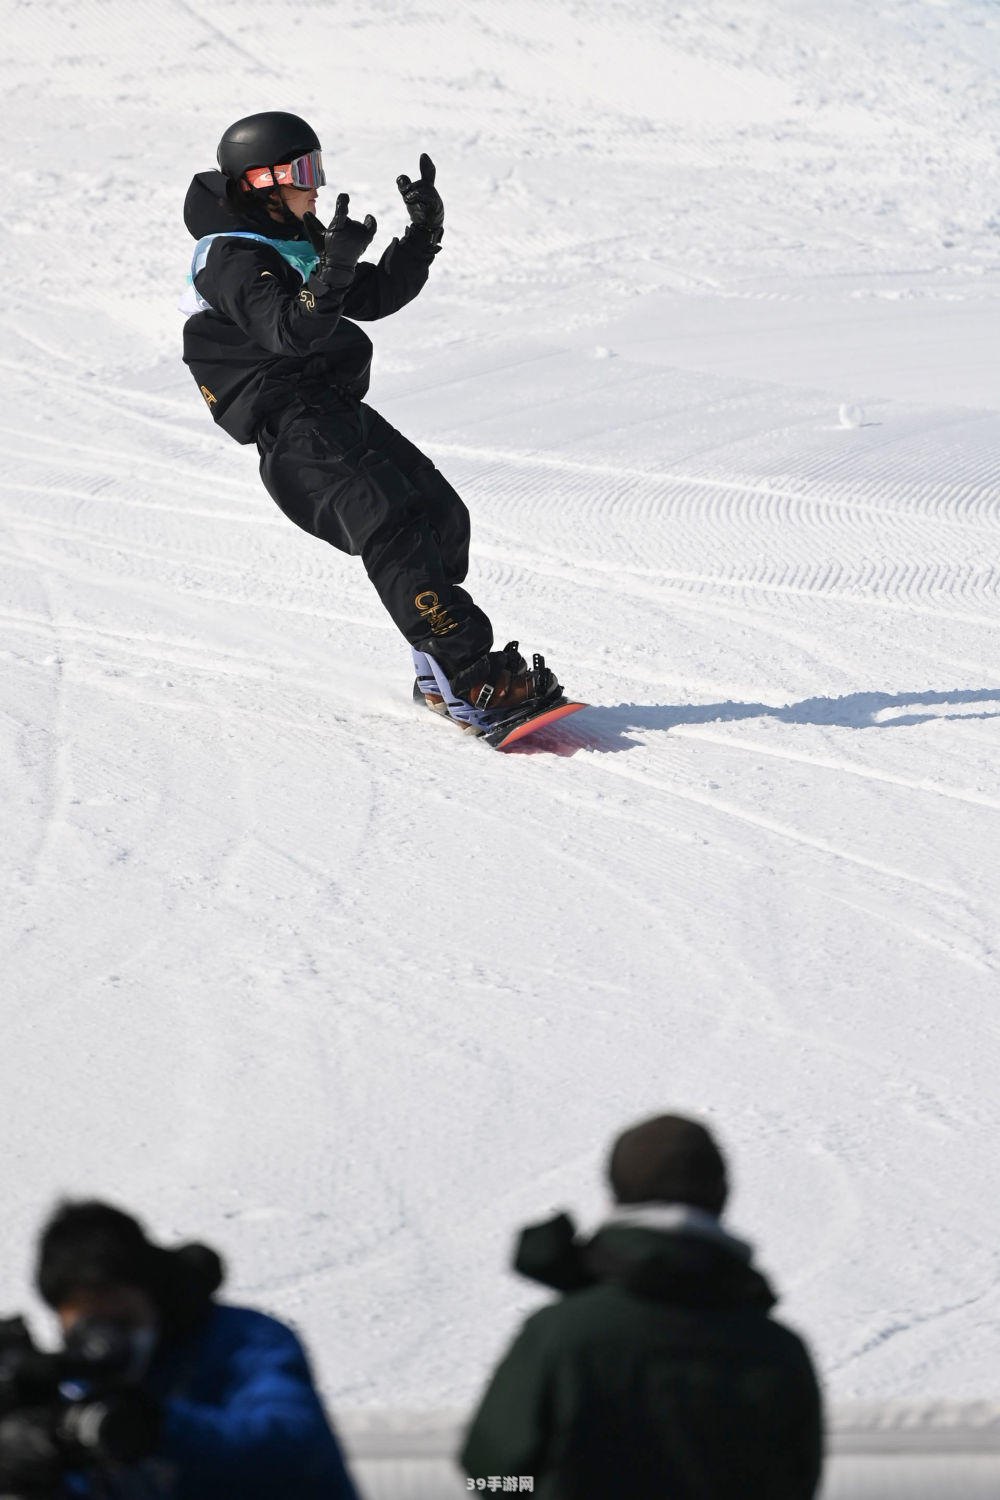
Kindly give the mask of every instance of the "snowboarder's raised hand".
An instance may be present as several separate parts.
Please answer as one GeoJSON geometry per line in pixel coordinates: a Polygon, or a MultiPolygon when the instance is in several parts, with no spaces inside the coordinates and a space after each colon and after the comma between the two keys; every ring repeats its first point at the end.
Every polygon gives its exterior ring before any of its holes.
{"type": "Polygon", "coordinates": [[[362,223],[348,218],[349,194],[343,193],[337,196],[335,215],[326,229],[316,216],[310,213],[304,215],[303,224],[312,246],[320,256],[319,275],[329,270],[352,270],[373,239],[378,224],[373,216],[367,214],[362,223]]]}
{"type": "Polygon", "coordinates": [[[435,186],[436,167],[428,155],[422,153],[419,159],[421,178],[414,183],[406,174],[396,177],[397,186],[407,207],[412,222],[415,226],[428,230],[434,237],[436,243],[440,240],[444,215],[443,202],[435,186]]]}

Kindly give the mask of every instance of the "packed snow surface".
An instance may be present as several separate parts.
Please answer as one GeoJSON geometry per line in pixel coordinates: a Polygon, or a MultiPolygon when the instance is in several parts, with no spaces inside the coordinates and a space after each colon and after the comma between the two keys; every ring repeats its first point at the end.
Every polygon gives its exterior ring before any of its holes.
{"type": "Polygon", "coordinates": [[[601,1159],[614,1130],[652,1110],[688,1108],[711,1120],[733,1157],[732,1227],[756,1241],[790,1319],[810,1337],[832,1397],[996,1396],[1000,1323],[1000,1227],[997,1200],[1000,930],[1000,8],[991,0],[470,0],[470,4],[280,0],[4,0],[0,76],[6,169],[0,574],[3,619],[2,1192],[6,1303],[28,1304],[31,1237],[58,1192],[102,1194],[137,1209],[160,1237],[204,1236],[230,1258],[230,1293],[297,1321],[339,1408],[466,1406],[536,1293],[504,1269],[514,1228],[563,1205],[594,1225],[605,1206],[601,1159]],[[191,251],[180,204],[231,119],[271,106],[306,114],[327,148],[326,214],[338,190],[379,219],[377,253],[406,222],[393,182],[429,151],[447,207],[446,247],[419,302],[378,327],[372,403],[436,458],[474,512],[473,589],[505,638],[544,652],[570,691],[594,705],[552,739],[500,756],[412,709],[408,656],[357,564],[294,529],[259,486],[255,455],[215,430],[180,356],[179,298],[191,251]]]}

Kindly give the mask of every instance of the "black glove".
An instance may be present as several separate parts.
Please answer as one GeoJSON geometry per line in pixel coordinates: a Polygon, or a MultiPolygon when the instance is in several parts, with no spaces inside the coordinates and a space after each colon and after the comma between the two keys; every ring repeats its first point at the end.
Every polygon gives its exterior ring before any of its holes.
{"type": "Polygon", "coordinates": [[[397,186],[407,207],[413,226],[427,231],[431,241],[435,245],[440,243],[443,230],[444,205],[435,185],[436,168],[428,155],[422,153],[419,160],[421,175],[419,181],[413,182],[405,174],[397,177],[397,186]]]}
{"type": "Polygon", "coordinates": [[[367,215],[362,223],[348,218],[349,195],[345,193],[337,196],[335,214],[328,228],[324,227],[315,215],[306,212],[303,223],[310,242],[321,258],[316,274],[319,278],[334,283],[343,282],[345,272],[353,275],[354,267],[375,236],[377,224],[373,216],[367,215]]]}

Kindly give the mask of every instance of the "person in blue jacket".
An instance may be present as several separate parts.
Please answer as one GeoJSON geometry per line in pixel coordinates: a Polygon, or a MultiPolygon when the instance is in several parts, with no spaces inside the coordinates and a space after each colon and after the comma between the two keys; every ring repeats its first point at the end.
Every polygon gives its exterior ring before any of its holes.
{"type": "Polygon", "coordinates": [[[151,1242],[136,1219],[108,1204],[90,1201],[60,1204],[40,1237],[36,1282],[43,1299],[56,1311],[64,1336],[89,1319],[113,1323],[126,1332],[133,1357],[131,1380],[158,1418],[159,1439],[149,1457],[130,1465],[84,1471],[66,1477],[65,1494],[103,1500],[291,1500],[359,1500],[318,1393],[302,1345],[289,1327],[257,1311],[214,1301],[224,1278],[219,1255],[201,1244],[166,1248],[151,1242]]]}

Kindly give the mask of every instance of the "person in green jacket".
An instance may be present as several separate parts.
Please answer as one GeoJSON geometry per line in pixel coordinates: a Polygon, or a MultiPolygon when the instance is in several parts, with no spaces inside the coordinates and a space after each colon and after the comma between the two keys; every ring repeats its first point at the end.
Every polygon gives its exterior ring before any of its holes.
{"type": "Polygon", "coordinates": [[[710,1132],[696,1121],[666,1114],[636,1125],[616,1140],[607,1168],[616,1208],[594,1237],[580,1240],[566,1214],[522,1232],[514,1262],[517,1271],[564,1294],[529,1318],[496,1369],[470,1426],[460,1458],[470,1489],[528,1491],[549,1500],[811,1500],[819,1486],[822,1464],[822,1401],[809,1353],[799,1337],[770,1316],[776,1299],[764,1277],[751,1265],[752,1250],[719,1223],[728,1190],[725,1162],[710,1132]]]}

